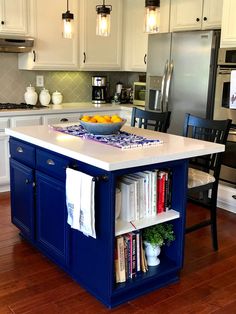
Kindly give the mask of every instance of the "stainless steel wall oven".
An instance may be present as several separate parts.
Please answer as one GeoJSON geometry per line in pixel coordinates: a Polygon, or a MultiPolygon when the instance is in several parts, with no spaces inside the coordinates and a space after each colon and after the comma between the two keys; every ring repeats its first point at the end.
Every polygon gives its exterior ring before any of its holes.
{"type": "Polygon", "coordinates": [[[226,150],[223,156],[223,160],[220,177],[222,181],[231,184],[236,188],[236,109],[229,109],[230,99],[231,70],[236,70],[236,48],[220,48],[218,54],[218,62],[216,82],[215,96],[214,109],[214,114],[213,118],[221,120],[224,119],[232,119],[233,124],[231,129],[229,133],[228,139],[226,145],[226,150]]]}

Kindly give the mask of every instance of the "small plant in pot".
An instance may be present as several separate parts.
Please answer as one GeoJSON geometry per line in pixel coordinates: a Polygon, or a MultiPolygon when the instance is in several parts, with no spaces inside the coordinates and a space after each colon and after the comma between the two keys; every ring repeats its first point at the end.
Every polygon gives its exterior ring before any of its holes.
{"type": "Polygon", "coordinates": [[[171,242],[175,240],[175,237],[173,229],[173,225],[168,223],[161,223],[163,224],[159,224],[145,228],[142,232],[143,239],[145,247],[145,251],[147,259],[147,262],[148,266],[155,266],[159,265],[160,261],[158,257],[160,253],[160,247],[164,245],[170,245],[171,242]]]}

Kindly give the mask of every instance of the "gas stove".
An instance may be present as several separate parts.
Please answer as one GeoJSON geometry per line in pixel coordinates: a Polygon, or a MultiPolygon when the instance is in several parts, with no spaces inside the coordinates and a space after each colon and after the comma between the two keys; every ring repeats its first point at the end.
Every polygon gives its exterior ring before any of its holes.
{"type": "Polygon", "coordinates": [[[19,110],[17,109],[24,110],[41,109],[47,109],[48,107],[40,105],[31,105],[24,103],[17,104],[15,103],[0,103],[0,110],[19,110]]]}

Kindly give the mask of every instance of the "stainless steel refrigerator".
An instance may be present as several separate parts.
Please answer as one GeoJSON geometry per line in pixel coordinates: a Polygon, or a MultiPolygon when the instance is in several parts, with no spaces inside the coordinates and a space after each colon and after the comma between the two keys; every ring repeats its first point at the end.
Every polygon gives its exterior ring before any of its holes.
{"type": "Polygon", "coordinates": [[[182,134],[185,113],[190,113],[201,117],[212,118],[213,114],[218,51],[220,39],[220,31],[192,31],[190,32],[185,32],[158,34],[149,35],[148,42],[147,75],[146,109],[150,110],[165,111],[171,111],[171,118],[170,127],[167,133],[178,134],[182,134]]]}

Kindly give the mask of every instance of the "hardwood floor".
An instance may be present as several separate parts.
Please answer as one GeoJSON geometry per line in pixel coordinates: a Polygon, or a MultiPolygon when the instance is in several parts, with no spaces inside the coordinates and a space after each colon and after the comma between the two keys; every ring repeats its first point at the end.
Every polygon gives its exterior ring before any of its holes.
{"type": "MultiPolygon", "coordinates": [[[[132,313],[136,314],[147,313],[151,314],[176,313],[212,313],[219,314],[228,313],[236,313],[236,215],[222,210],[218,211],[219,252],[212,251],[209,227],[187,235],[185,246],[185,261],[180,282],[148,294],[112,310],[107,309],[98,301],[78,285],[71,278],[38,252],[30,245],[19,237],[18,230],[10,222],[9,193],[0,193],[0,314],[13,313],[19,314],[23,313],[31,314],[76,313],[90,314],[111,313],[124,314],[132,313]]],[[[192,206],[188,212],[187,221],[195,221],[205,215],[205,211],[192,206]]]]}

